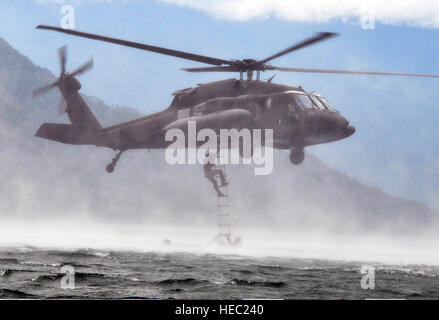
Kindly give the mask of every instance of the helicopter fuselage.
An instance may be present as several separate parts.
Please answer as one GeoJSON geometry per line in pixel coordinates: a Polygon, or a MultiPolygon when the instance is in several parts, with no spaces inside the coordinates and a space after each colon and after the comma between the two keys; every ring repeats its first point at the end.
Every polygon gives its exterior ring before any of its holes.
{"type": "Polygon", "coordinates": [[[173,92],[174,98],[169,108],[161,112],[114,126],[102,129],[103,136],[102,145],[121,150],[148,148],[146,149],[165,148],[170,144],[164,140],[164,132],[163,128],[180,119],[191,119],[196,120],[203,116],[219,114],[211,128],[217,132],[221,129],[272,129],[274,141],[273,146],[279,149],[302,148],[316,144],[340,140],[353,134],[355,130],[339,113],[320,102],[320,107],[313,100],[322,96],[306,93],[302,88],[282,85],[269,82],[230,79],[201,85],[173,92]],[[250,117],[236,121],[231,121],[226,117],[222,119],[219,113],[224,110],[249,110],[250,117]],[[308,105],[296,101],[296,96],[303,96],[308,105]]]}
{"type": "MultiPolygon", "coordinates": [[[[85,144],[108,147],[121,152],[132,149],[165,149],[173,142],[165,140],[166,132],[170,128],[185,128],[190,120],[203,124],[199,129],[208,127],[218,134],[218,149],[223,147],[220,143],[219,134],[221,129],[261,129],[262,135],[268,130],[272,130],[272,146],[277,149],[291,149],[290,156],[291,163],[298,164],[304,160],[304,148],[308,146],[340,140],[348,137],[355,132],[355,128],[349,125],[348,121],[332,108],[323,96],[313,93],[308,93],[302,88],[260,81],[230,79],[203,84],[174,92],[174,99],[168,108],[160,112],[109,127],[102,128],[79,93],[80,83],[74,78],[65,77],[60,80],[58,86],[67,104],[65,111],[73,124],[64,124],[44,123],[37,132],[35,136],[64,143],[80,145],[85,144]]],[[[110,164],[106,171],[111,172],[115,166],[110,164]]],[[[199,147],[204,142],[196,142],[199,147]]]]}

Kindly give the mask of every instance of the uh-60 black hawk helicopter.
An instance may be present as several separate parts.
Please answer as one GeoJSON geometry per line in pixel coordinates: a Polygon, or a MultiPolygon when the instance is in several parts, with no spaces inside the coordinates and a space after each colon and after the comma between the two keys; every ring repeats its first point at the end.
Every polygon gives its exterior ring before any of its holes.
{"type": "Polygon", "coordinates": [[[202,123],[217,132],[221,129],[273,129],[273,147],[277,149],[290,149],[290,159],[293,164],[299,164],[305,159],[304,148],[308,146],[342,140],[354,134],[355,129],[340,113],[333,109],[323,96],[312,92],[306,92],[304,88],[273,83],[271,78],[266,81],[260,81],[260,72],[275,70],[293,72],[398,76],[439,77],[439,75],[373,72],[278,67],[267,64],[271,60],[326,39],[333,37],[334,33],[320,33],[262,60],[247,59],[239,60],[224,60],[155,46],[50,26],[39,25],[36,29],[45,29],[172,56],[207,64],[212,66],[182,69],[191,72],[240,72],[240,79],[228,79],[204,84],[174,92],[174,99],[168,108],[160,112],[105,128],[100,125],[78,92],[81,86],[75,76],[91,68],[94,61],[89,61],[72,73],[67,73],[65,69],[66,59],[66,51],[65,46],[58,51],[62,73],[55,83],[34,90],[34,98],[54,87],[58,87],[66,103],[65,110],[72,124],[43,123],[35,136],[68,144],[105,146],[116,150],[116,156],[106,168],[107,172],[113,172],[115,165],[123,152],[130,149],[155,149],[166,148],[171,142],[165,141],[165,133],[167,129],[180,126],[192,120],[202,123]],[[253,74],[256,70],[257,75],[254,81],[253,74]],[[248,77],[243,79],[244,72],[248,77]]]}

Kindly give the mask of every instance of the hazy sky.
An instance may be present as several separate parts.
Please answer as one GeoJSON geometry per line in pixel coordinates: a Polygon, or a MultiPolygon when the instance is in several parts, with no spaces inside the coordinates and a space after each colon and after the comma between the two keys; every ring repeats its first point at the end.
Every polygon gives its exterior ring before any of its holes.
{"type": "MultiPolygon", "coordinates": [[[[179,68],[203,66],[198,63],[42,30],[33,29],[39,24],[60,25],[62,3],[72,4],[75,8],[76,29],[225,59],[264,58],[319,31],[331,31],[341,33],[336,38],[296,52],[273,61],[278,66],[422,73],[439,73],[439,1],[386,1],[316,1],[232,0],[214,1],[202,0],[134,1],[64,1],[36,0],[22,1],[2,0],[0,4],[0,36],[33,61],[58,75],[59,68],[55,50],[66,43],[69,47],[68,69],[72,70],[91,56],[96,60],[92,71],[80,77],[84,93],[94,95],[108,102],[133,107],[147,114],[168,106],[171,101],[171,92],[203,82],[234,77],[230,74],[193,74],[182,72],[179,68]],[[365,15],[375,17],[375,29],[362,29],[360,19],[365,15]]],[[[357,133],[346,141],[309,148],[328,164],[368,184],[379,187],[394,194],[422,200],[439,207],[437,192],[439,188],[439,145],[437,138],[439,107],[436,102],[439,98],[439,79],[389,78],[358,76],[318,75],[284,73],[276,75],[275,82],[296,85],[301,84],[305,89],[322,93],[357,127],[357,133]]],[[[263,74],[263,79],[270,77],[273,73],[263,74]]]]}

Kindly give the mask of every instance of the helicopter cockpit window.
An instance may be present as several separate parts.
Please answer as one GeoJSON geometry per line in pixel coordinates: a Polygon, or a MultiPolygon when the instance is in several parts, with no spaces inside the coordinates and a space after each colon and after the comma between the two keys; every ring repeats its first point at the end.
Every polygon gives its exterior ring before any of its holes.
{"type": "Polygon", "coordinates": [[[294,96],[296,103],[299,108],[303,110],[308,109],[313,109],[314,107],[314,106],[310,98],[305,94],[301,94],[295,93],[294,96]]]}
{"type": "Polygon", "coordinates": [[[310,97],[311,99],[318,108],[323,111],[327,111],[328,110],[326,106],[315,96],[314,95],[310,95],[310,97]]]}
{"type": "Polygon", "coordinates": [[[322,96],[318,96],[318,98],[329,110],[330,111],[337,113],[339,112],[337,111],[331,107],[328,101],[322,96]]]}

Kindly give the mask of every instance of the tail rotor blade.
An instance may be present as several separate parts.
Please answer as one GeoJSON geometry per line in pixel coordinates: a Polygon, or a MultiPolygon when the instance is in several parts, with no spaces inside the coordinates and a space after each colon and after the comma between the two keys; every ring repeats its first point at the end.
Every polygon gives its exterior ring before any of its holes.
{"type": "Polygon", "coordinates": [[[58,49],[58,54],[60,66],[61,74],[64,74],[66,70],[67,52],[67,46],[62,46],[62,47],[58,49]]]}
{"type": "Polygon", "coordinates": [[[40,96],[51,89],[57,86],[58,85],[58,81],[55,81],[54,83],[44,86],[37,88],[33,90],[33,96],[32,94],[33,99],[34,99],[40,96]]]}
{"type": "Polygon", "coordinates": [[[91,57],[91,59],[87,61],[87,62],[71,73],[71,77],[72,75],[73,77],[87,71],[93,67],[93,60],[91,57]]]}

